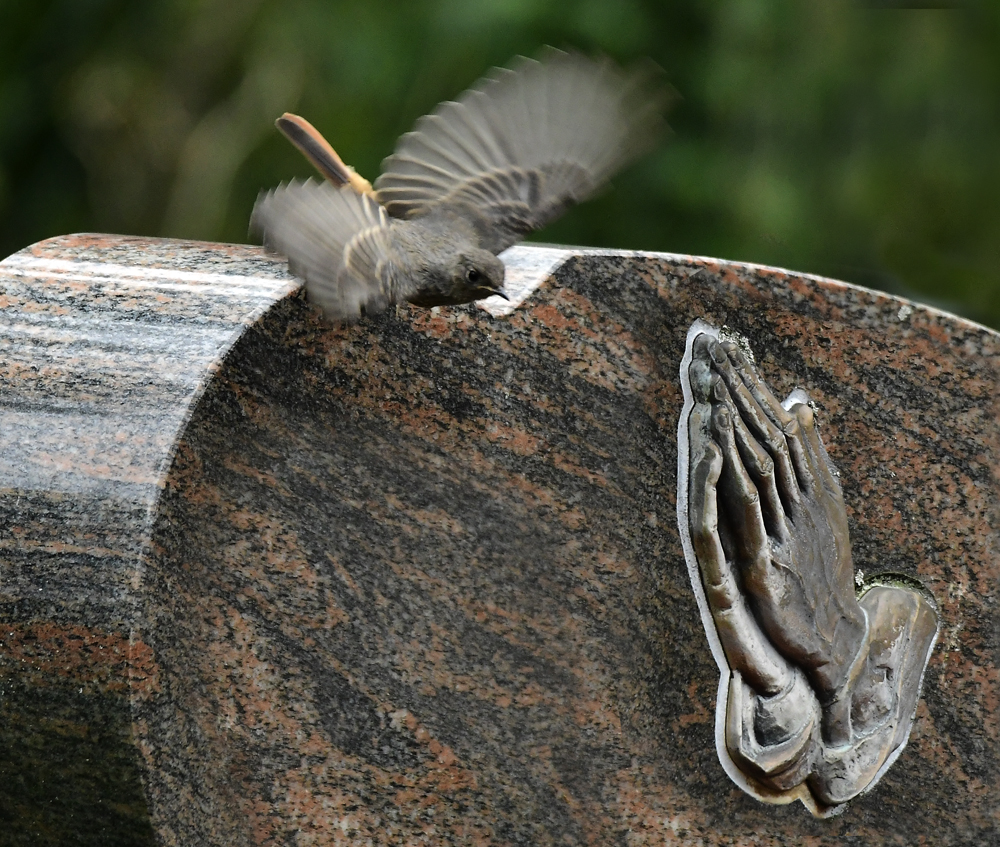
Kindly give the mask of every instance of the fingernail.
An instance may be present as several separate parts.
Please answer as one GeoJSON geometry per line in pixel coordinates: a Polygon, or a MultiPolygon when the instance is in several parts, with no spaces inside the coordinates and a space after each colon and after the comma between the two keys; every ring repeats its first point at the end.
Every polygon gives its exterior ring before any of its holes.
{"type": "Polygon", "coordinates": [[[731,341],[727,341],[724,345],[724,349],[728,358],[734,363],[738,365],[743,363],[746,360],[743,352],[739,345],[731,341]]]}
{"type": "Polygon", "coordinates": [[[714,339],[713,338],[708,348],[709,355],[716,364],[721,364],[725,358],[718,340],[714,339]]]}

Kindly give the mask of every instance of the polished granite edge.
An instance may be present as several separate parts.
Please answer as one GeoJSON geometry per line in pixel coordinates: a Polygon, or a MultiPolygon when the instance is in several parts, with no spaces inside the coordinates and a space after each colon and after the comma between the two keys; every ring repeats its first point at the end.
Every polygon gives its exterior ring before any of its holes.
{"type": "Polygon", "coordinates": [[[157,667],[138,625],[143,566],[153,515],[180,431],[225,353],[256,318],[299,286],[278,262],[240,247],[97,235],[77,235],[38,243],[0,262],[0,334],[5,352],[0,367],[0,584],[0,679],[4,725],[13,734],[4,745],[0,771],[8,787],[3,813],[24,826],[13,830],[11,844],[38,844],[43,832],[79,843],[153,843],[132,728],[131,700],[156,687],[157,667]]]}

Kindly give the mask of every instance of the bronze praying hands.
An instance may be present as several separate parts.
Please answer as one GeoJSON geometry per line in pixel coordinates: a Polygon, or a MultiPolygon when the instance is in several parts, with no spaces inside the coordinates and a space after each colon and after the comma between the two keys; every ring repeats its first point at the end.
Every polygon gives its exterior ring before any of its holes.
{"type": "Polygon", "coordinates": [[[779,403],[758,373],[746,348],[700,321],[690,331],[681,375],[686,401],[679,430],[679,521],[694,586],[722,676],[717,715],[720,760],[736,783],[763,802],[786,803],[800,798],[818,817],[833,814],[847,801],[873,786],[905,747],[919,696],[921,679],[937,633],[937,613],[932,598],[911,580],[884,576],[856,589],[846,510],[838,474],[824,448],[807,395],[799,389],[779,403]]]}

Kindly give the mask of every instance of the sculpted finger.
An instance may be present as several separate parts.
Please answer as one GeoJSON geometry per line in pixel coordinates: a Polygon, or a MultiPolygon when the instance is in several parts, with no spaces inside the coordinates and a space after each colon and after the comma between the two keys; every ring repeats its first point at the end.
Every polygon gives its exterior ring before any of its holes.
{"type": "Polygon", "coordinates": [[[765,696],[771,696],[785,689],[793,673],[792,669],[763,633],[750,610],[737,577],[725,552],[720,535],[717,486],[725,463],[721,448],[708,435],[704,417],[710,411],[708,406],[702,405],[693,411],[690,428],[693,463],[689,473],[689,520],[692,543],[698,563],[705,595],[726,660],[732,670],[738,671],[752,688],[765,696]]]}
{"type": "Polygon", "coordinates": [[[775,472],[775,463],[771,456],[758,441],[748,428],[733,400],[727,391],[723,390],[719,402],[724,403],[729,412],[736,445],[744,467],[760,497],[762,513],[767,533],[782,542],[788,539],[788,528],[785,509],[778,490],[775,472]]]}
{"type": "Polygon", "coordinates": [[[736,554],[741,563],[755,568],[767,556],[768,542],[758,491],[745,466],[739,450],[730,408],[725,402],[728,397],[722,380],[715,374],[713,381],[712,433],[722,452],[723,462],[719,484],[726,507],[725,517],[733,526],[735,540],[737,544],[736,554]]]}
{"type": "Polygon", "coordinates": [[[809,490],[812,483],[812,473],[805,450],[799,439],[799,424],[796,416],[790,413],[776,398],[742,349],[728,340],[721,345],[734,380],[738,379],[743,389],[740,394],[756,413],[754,417],[764,419],[765,443],[775,460],[777,483],[782,494],[790,504],[797,502],[800,496],[800,490],[809,490]]]}
{"type": "Polygon", "coordinates": [[[778,426],[782,427],[791,419],[791,415],[771,391],[769,387],[760,376],[754,364],[739,345],[729,340],[720,343],[728,359],[760,406],[778,426]]]}
{"type": "Polygon", "coordinates": [[[710,440],[701,446],[701,455],[690,470],[689,517],[692,542],[699,563],[710,605],[714,608],[729,608],[739,601],[739,589],[736,581],[726,564],[726,556],[719,533],[717,486],[723,463],[721,452],[716,444],[710,440]]]}
{"type": "Polygon", "coordinates": [[[768,453],[773,461],[775,487],[783,504],[783,511],[789,511],[800,499],[799,480],[781,427],[774,417],[763,408],[751,387],[761,381],[738,347],[730,342],[718,343],[710,350],[714,367],[726,383],[733,403],[747,431],[768,453]],[[732,356],[729,350],[735,350],[741,354],[740,365],[732,356]]]}
{"type": "Polygon", "coordinates": [[[760,502],[767,534],[782,542],[788,540],[788,517],[779,492],[774,467],[774,460],[752,435],[740,415],[736,414],[735,409],[730,408],[733,424],[733,430],[744,466],[760,496],[760,502]]]}
{"type": "Polygon", "coordinates": [[[786,407],[796,419],[801,438],[811,469],[813,477],[818,480],[832,493],[843,496],[840,482],[833,464],[820,438],[813,411],[804,392],[796,391],[786,401],[786,407]]]}

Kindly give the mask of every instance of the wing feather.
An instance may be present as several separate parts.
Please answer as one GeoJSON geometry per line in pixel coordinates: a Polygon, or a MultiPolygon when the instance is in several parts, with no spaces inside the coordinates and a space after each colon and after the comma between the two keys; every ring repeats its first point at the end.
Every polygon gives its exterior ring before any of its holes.
{"type": "Polygon", "coordinates": [[[338,188],[330,184],[307,180],[290,182],[258,196],[251,219],[251,231],[262,236],[265,247],[288,257],[290,271],[304,280],[308,298],[320,306],[329,319],[353,323],[363,314],[382,311],[392,302],[406,297],[411,292],[406,280],[392,272],[390,231],[393,223],[384,209],[368,195],[359,194],[349,187],[338,188]]]}
{"type": "Polygon", "coordinates": [[[446,206],[477,218],[487,248],[496,253],[559,216],[569,205],[587,198],[615,172],[647,150],[662,131],[666,89],[651,66],[625,71],[606,59],[592,60],[579,54],[551,50],[539,61],[519,58],[512,69],[495,69],[492,74],[455,100],[440,104],[434,112],[418,121],[414,131],[402,136],[375,184],[377,198],[391,216],[403,218],[423,215],[446,206]]]}

